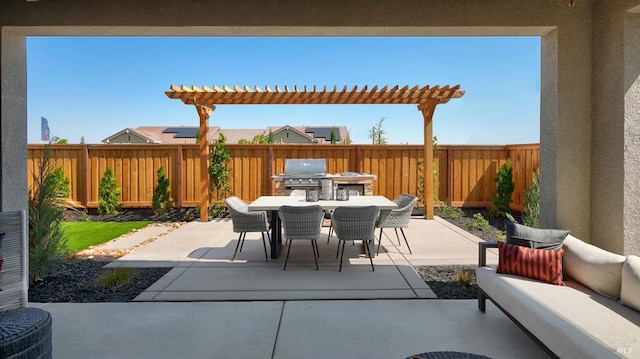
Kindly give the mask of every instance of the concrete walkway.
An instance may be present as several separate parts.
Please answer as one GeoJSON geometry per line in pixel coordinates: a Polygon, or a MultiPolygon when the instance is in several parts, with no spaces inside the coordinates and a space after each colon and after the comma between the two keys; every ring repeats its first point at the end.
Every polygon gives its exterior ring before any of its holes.
{"type": "MultiPolygon", "coordinates": [[[[292,248],[290,267],[282,271],[283,258],[266,261],[260,237],[248,235],[244,250],[234,262],[230,261],[238,237],[231,230],[231,221],[223,220],[206,223],[191,222],[113,262],[111,266],[173,266],[172,270],[139,297],[137,303],[47,304],[30,304],[52,312],[54,358],[126,358],[253,358],[257,359],[316,358],[402,358],[429,351],[456,351],[476,353],[495,358],[546,358],[545,353],[498,309],[488,302],[486,313],[478,312],[476,300],[437,300],[428,288],[412,268],[417,265],[450,264],[476,264],[479,239],[440,220],[412,219],[407,233],[413,254],[409,253],[404,241],[400,247],[395,239],[383,239],[385,251],[375,258],[376,271],[372,271],[360,245],[347,245],[345,266],[340,274],[335,256],[336,237],[326,244],[326,233],[319,243],[321,258],[320,270],[316,272],[308,242],[292,248]]],[[[488,256],[490,262],[497,263],[495,252],[488,256]]]]}

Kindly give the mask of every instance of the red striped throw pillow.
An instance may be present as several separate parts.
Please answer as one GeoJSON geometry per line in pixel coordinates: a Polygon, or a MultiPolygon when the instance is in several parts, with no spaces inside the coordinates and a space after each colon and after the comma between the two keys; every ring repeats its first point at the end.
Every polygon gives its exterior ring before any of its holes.
{"type": "Polygon", "coordinates": [[[562,261],[563,249],[553,250],[536,249],[499,242],[498,245],[499,257],[497,273],[512,274],[538,280],[557,285],[564,285],[562,273],[562,261]]]}

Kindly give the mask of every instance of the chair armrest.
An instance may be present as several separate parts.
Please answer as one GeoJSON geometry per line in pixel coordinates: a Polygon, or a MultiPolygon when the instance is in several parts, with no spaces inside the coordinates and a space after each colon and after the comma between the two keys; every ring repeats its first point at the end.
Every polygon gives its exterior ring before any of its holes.
{"type": "Polygon", "coordinates": [[[494,241],[490,241],[492,242],[482,242],[478,243],[479,245],[479,266],[482,267],[486,266],[486,253],[487,249],[492,248],[496,248],[498,247],[498,243],[494,241]]]}

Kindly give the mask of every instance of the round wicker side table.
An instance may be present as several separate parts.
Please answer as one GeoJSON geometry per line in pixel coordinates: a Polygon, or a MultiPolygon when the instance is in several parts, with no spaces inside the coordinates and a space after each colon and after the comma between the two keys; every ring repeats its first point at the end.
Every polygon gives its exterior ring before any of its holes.
{"type": "Polygon", "coordinates": [[[15,359],[39,359],[52,358],[52,333],[51,331],[52,321],[50,313],[38,308],[19,308],[0,311],[0,358],[15,359]]]}

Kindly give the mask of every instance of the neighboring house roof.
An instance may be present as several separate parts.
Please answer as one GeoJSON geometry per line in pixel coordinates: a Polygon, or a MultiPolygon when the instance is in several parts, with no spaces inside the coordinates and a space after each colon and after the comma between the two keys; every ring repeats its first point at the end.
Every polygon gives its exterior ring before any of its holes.
{"type": "MultiPolygon", "coordinates": [[[[217,126],[209,126],[209,140],[217,140],[221,132],[226,138],[226,142],[232,144],[237,143],[242,139],[250,141],[256,136],[263,135],[267,137],[270,131],[276,134],[288,130],[295,132],[304,137],[309,138],[309,142],[324,143],[330,143],[331,137],[331,129],[336,129],[337,140],[340,142],[348,138],[348,132],[346,126],[291,126],[287,125],[283,126],[270,126],[265,129],[222,129],[217,126]]],[[[132,128],[127,128],[112,135],[104,139],[102,143],[128,143],[126,142],[115,142],[121,134],[129,133],[137,136],[147,143],[174,144],[192,144],[196,143],[196,135],[199,127],[195,126],[140,126],[134,129],[132,128]]]]}

